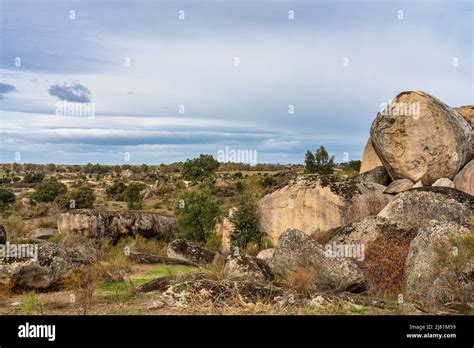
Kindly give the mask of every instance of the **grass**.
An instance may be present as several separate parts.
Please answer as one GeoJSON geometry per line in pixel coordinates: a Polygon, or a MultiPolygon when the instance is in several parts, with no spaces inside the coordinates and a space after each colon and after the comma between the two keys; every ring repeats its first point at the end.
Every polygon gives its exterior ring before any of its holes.
{"type": "Polygon", "coordinates": [[[130,291],[132,287],[139,286],[154,279],[161,277],[195,272],[197,270],[195,267],[176,265],[154,265],[152,266],[143,266],[143,270],[130,276],[129,281],[125,280],[120,282],[104,282],[97,290],[97,296],[104,300],[109,300],[113,301],[118,299],[124,301],[130,300],[130,291]]]}

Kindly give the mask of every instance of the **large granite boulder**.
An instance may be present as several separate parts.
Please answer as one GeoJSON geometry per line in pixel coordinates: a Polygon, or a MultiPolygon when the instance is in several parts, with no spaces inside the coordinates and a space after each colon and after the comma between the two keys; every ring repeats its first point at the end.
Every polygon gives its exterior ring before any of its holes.
{"type": "Polygon", "coordinates": [[[148,238],[153,238],[165,240],[172,240],[176,235],[178,231],[176,220],[172,218],[150,213],[130,211],[123,212],[115,211],[102,211],[90,209],[77,209],[61,214],[58,218],[58,229],[60,233],[71,234],[80,234],[95,239],[106,238],[116,243],[122,237],[139,235],[148,238]]]}
{"type": "Polygon", "coordinates": [[[167,255],[169,258],[191,262],[195,264],[204,265],[212,264],[217,253],[194,243],[190,241],[183,239],[176,239],[169,244],[167,250],[167,255]]]}
{"type": "Polygon", "coordinates": [[[382,193],[386,187],[375,183],[358,182],[349,180],[338,181],[331,177],[309,176],[301,177],[285,186],[262,198],[258,204],[259,229],[268,234],[275,244],[278,240],[280,234],[288,228],[298,229],[310,234],[318,230],[322,232],[357,221],[366,216],[375,215],[381,210],[392,200],[393,196],[382,193]]]}
{"type": "Polygon", "coordinates": [[[329,243],[349,244],[360,243],[364,246],[364,250],[367,250],[371,242],[372,242],[383,236],[402,236],[413,235],[416,233],[416,229],[412,226],[396,221],[391,220],[378,216],[371,216],[345,226],[337,228],[327,232],[324,237],[319,240],[322,244],[329,243]]]}
{"type": "Polygon", "coordinates": [[[40,240],[30,239],[20,240],[15,243],[4,245],[5,250],[1,254],[5,257],[0,257],[0,283],[8,284],[13,291],[21,291],[31,289],[40,291],[53,290],[60,288],[71,274],[80,267],[88,264],[92,261],[76,251],[63,249],[55,244],[40,240]],[[11,251],[16,248],[15,254],[11,251]]]}
{"type": "Polygon", "coordinates": [[[468,223],[473,213],[474,205],[474,197],[458,190],[445,187],[425,187],[408,190],[399,194],[393,200],[377,215],[391,220],[414,225],[420,227],[432,220],[447,221],[452,221],[460,223],[468,223]]]}
{"type": "Polygon", "coordinates": [[[458,173],[454,179],[455,188],[471,195],[474,195],[474,160],[472,160],[458,173]]]}
{"type": "Polygon", "coordinates": [[[438,179],[444,177],[452,179],[466,163],[474,157],[473,134],[471,125],[459,113],[436,98],[419,90],[399,93],[383,112],[379,112],[371,127],[370,133],[374,149],[393,180],[408,179],[415,182],[421,179],[424,185],[430,185],[438,179]]]}
{"type": "Polygon", "coordinates": [[[444,304],[448,302],[459,301],[459,296],[468,295],[467,302],[474,302],[474,257],[472,248],[465,245],[472,245],[472,241],[462,244],[462,238],[472,238],[472,230],[467,226],[452,222],[441,222],[433,220],[420,229],[417,235],[411,242],[406,263],[405,274],[406,278],[405,287],[405,296],[411,300],[417,300],[429,304],[444,304]]]}
{"type": "Polygon", "coordinates": [[[344,257],[337,257],[322,246],[309,236],[303,232],[295,229],[287,229],[280,237],[277,245],[274,249],[272,261],[272,270],[275,274],[285,277],[289,276],[300,268],[307,268],[315,273],[315,287],[323,290],[340,291],[360,292],[365,290],[367,286],[362,271],[353,259],[344,257]]]}

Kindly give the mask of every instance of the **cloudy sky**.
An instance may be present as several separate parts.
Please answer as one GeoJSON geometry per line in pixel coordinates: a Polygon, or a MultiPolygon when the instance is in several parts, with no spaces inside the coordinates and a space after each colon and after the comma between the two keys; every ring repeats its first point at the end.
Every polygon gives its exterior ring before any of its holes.
{"type": "Polygon", "coordinates": [[[403,90],[425,90],[452,106],[473,104],[473,2],[469,0],[431,1],[364,1],[194,0],[190,1],[116,0],[0,0],[0,162],[51,163],[125,163],[127,152],[131,163],[159,164],[185,160],[201,153],[217,154],[220,149],[257,150],[259,163],[303,163],[305,151],[323,144],[342,162],[345,151],[353,159],[360,159],[371,122],[382,105],[403,90]]]}

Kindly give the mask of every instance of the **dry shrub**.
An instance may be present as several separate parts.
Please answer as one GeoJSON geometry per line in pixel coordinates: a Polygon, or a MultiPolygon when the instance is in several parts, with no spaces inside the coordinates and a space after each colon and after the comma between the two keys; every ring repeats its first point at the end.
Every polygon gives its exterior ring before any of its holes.
{"type": "Polygon", "coordinates": [[[155,255],[162,256],[166,257],[167,253],[167,242],[161,241],[154,239],[148,239],[139,235],[137,235],[132,243],[133,247],[132,247],[136,252],[155,255]]]}
{"type": "Polygon", "coordinates": [[[7,300],[9,300],[12,296],[13,295],[10,288],[10,284],[6,283],[0,283],[0,304],[6,304],[7,300]]]}
{"type": "Polygon", "coordinates": [[[258,243],[253,242],[249,242],[246,246],[245,249],[245,253],[252,256],[256,256],[260,250],[260,247],[258,243]]]}
{"type": "Polygon", "coordinates": [[[408,232],[381,236],[378,239],[371,243],[365,253],[365,258],[362,263],[361,267],[369,286],[370,292],[390,296],[399,293],[403,281],[405,264],[409,249],[409,244],[416,234],[416,230],[414,229],[408,232]]]}
{"type": "Polygon", "coordinates": [[[20,217],[18,216],[12,215],[7,218],[3,219],[0,219],[0,223],[4,225],[5,228],[10,239],[17,238],[25,237],[28,231],[28,227],[24,220],[20,217]]]}
{"type": "Polygon", "coordinates": [[[315,289],[315,285],[317,280],[317,275],[314,269],[307,267],[303,267],[299,266],[295,271],[285,278],[283,282],[283,286],[290,290],[293,290],[300,294],[304,295],[308,295],[311,291],[315,289]]]}
{"type": "Polygon", "coordinates": [[[226,261],[224,256],[217,254],[214,259],[212,263],[213,264],[208,265],[203,269],[205,274],[206,278],[213,280],[220,281],[228,279],[230,274],[229,275],[228,267],[226,267],[226,261]]]}
{"type": "Polygon", "coordinates": [[[95,264],[84,266],[74,271],[69,278],[66,285],[73,292],[73,296],[71,297],[71,301],[77,308],[79,313],[83,315],[87,314],[93,302],[93,296],[95,291],[102,282],[104,278],[104,269],[102,265],[96,262],[95,264]]]}

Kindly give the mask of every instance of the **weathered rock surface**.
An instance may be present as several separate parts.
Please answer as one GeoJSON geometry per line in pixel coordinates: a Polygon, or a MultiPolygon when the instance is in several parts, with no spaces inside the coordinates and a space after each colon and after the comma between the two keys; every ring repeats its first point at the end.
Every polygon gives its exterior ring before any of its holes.
{"type": "Polygon", "coordinates": [[[386,170],[383,166],[380,166],[364,172],[358,175],[351,179],[357,182],[371,182],[380,184],[385,186],[389,184],[390,180],[390,178],[387,171],[386,170]]]}
{"type": "Polygon", "coordinates": [[[436,187],[438,187],[436,186],[443,187],[455,188],[454,182],[447,178],[441,178],[437,180],[431,185],[436,187]]]}
{"type": "Polygon", "coordinates": [[[225,254],[230,253],[231,251],[231,244],[230,237],[234,229],[233,225],[230,221],[230,219],[236,210],[236,208],[231,208],[228,213],[228,216],[224,218],[221,222],[217,224],[215,229],[217,233],[221,235],[221,252],[225,254]]]}
{"type": "Polygon", "coordinates": [[[360,172],[361,174],[381,166],[383,167],[383,163],[382,162],[376,153],[373,147],[371,138],[369,136],[369,138],[365,147],[364,150],[362,158],[360,172]]]}
{"type": "Polygon", "coordinates": [[[398,194],[393,201],[388,204],[378,215],[392,220],[415,225],[420,227],[432,220],[447,221],[454,221],[460,223],[468,223],[473,213],[474,205],[474,197],[455,189],[443,187],[425,187],[414,189],[398,194]]]}
{"type": "Polygon", "coordinates": [[[116,243],[122,237],[139,235],[147,238],[153,238],[166,240],[170,240],[174,238],[178,231],[176,220],[173,218],[161,216],[157,214],[141,212],[121,212],[103,211],[88,209],[77,209],[61,214],[58,218],[58,229],[60,233],[71,234],[80,234],[92,238],[107,238],[116,243]]]}
{"type": "Polygon", "coordinates": [[[190,262],[201,265],[211,264],[214,260],[217,253],[200,246],[190,241],[183,239],[177,239],[168,244],[167,255],[168,257],[174,259],[182,260],[190,262]]]}
{"type": "Polygon", "coordinates": [[[411,180],[407,179],[401,179],[399,180],[393,181],[384,191],[384,193],[393,194],[401,193],[410,189],[414,186],[414,184],[411,180]]]}
{"type": "Polygon", "coordinates": [[[272,261],[274,252],[274,248],[268,248],[270,249],[265,249],[260,251],[257,255],[256,257],[266,262],[270,267],[270,268],[274,267],[272,265],[272,261]]]}
{"type": "Polygon", "coordinates": [[[1,224],[0,225],[0,244],[5,244],[7,239],[7,235],[5,227],[1,224]]]}
{"type": "Polygon", "coordinates": [[[360,183],[348,180],[342,181],[335,181],[331,178],[314,176],[303,176],[285,186],[262,198],[258,204],[259,229],[268,234],[275,244],[278,240],[280,234],[288,228],[294,228],[302,230],[309,234],[318,229],[322,232],[357,221],[366,216],[375,215],[392,200],[393,196],[382,193],[386,187],[375,183],[360,183]]]}
{"type": "Polygon", "coordinates": [[[474,105],[468,105],[464,106],[461,106],[454,109],[459,113],[468,121],[469,121],[471,125],[474,125],[474,105]]]}
{"type": "Polygon", "coordinates": [[[457,189],[471,195],[474,195],[474,160],[472,160],[458,173],[454,179],[454,184],[456,188],[457,189]]]}
{"type": "Polygon", "coordinates": [[[414,184],[412,188],[416,188],[423,187],[423,185],[420,179],[419,181],[414,184]]]}
{"type": "Polygon", "coordinates": [[[61,287],[63,283],[72,272],[82,266],[90,263],[90,260],[85,257],[81,254],[75,251],[63,249],[55,244],[39,240],[30,239],[17,242],[23,245],[23,249],[27,250],[25,245],[29,245],[28,250],[32,251],[28,255],[22,254],[21,257],[4,257],[0,258],[0,282],[9,284],[12,290],[19,291],[31,289],[38,290],[53,290],[61,287]]]}
{"type": "Polygon", "coordinates": [[[49,228],[36,228],[28,233],[27,236],[28,238],[37,239],[48,239],[58,234],[58,233],[57,229],[49,228]]]}
{"type": "Polygon", "coordinates": [[[377,216],[369,216],[357,222],[329,231],[320,242],[324,244],[336,242],[342,244],[362,243],[365,251],[369,247],[370,243],[382,236],[391,235],[404,236],[409,235],[413,235],[416,233],[416,229],[412,226],[396,221],[389,220],[383,217],[377,216]]]}
{"type": "Polygon", "coordinates": [[[431,221],[421,229],[411,243],[406,263],[405,273],[406,277],[405,292],[405,296],[411,300],[417,300],[431,304],[441,304],[452,301],[452,295],[460,289],[466,294],[470,294],[469,302],[473,302],[474,288],[474,283],[473,279],[474,269],[474,263],[472,259],[464,264],[457,274],[449,262],[440,262],[440,250],[446,251],[446,255],[454,256],[453,252],[457,254],[462,253],[470,252],[472,258],[472,251],[464,250],[454,249],[453,239],[472,234],[469,228],[454,222],[447,222],[431,221]]]}
{"type": "Polygon", "coordinates": [[[280,237],[277,245],[275,248],[272,262],[273,264],[273,272],[284,277],[290,275],[300,267],[306,268],[312,270],[316,274],[315,281],[316,288],[337,291],[341,291],[360,292],[365,290],[367,286],[362,271],[353,259],[339,257],[329,256],[327,252],[322,246],[309,236],[303,232],[295,229],[287,229],[280,237]]]}
{"type": "Polygon", "coordinates": [[[393,180],[404,179],[409,179],[415,182],[421,179],[424,185],[430,185],[438,179],[444,177],[452,179],[466,163],[474,157],[472,126],[456,111],[429,94],[418,91],[413,91],[399,93],[384,113],[379,112],[371,127],[371,138],[374,149],[393,180]]]}
{"type": "Polygon", "coordinates": [[[239,254],[241,255],[230,255],[226,264],[227,269],[231,278],[240,279],[248,279],[260,281],[269,281],[273,279],[273,275],[271,269],[266,262],[258,258],[252,256],[239,254]]]}

